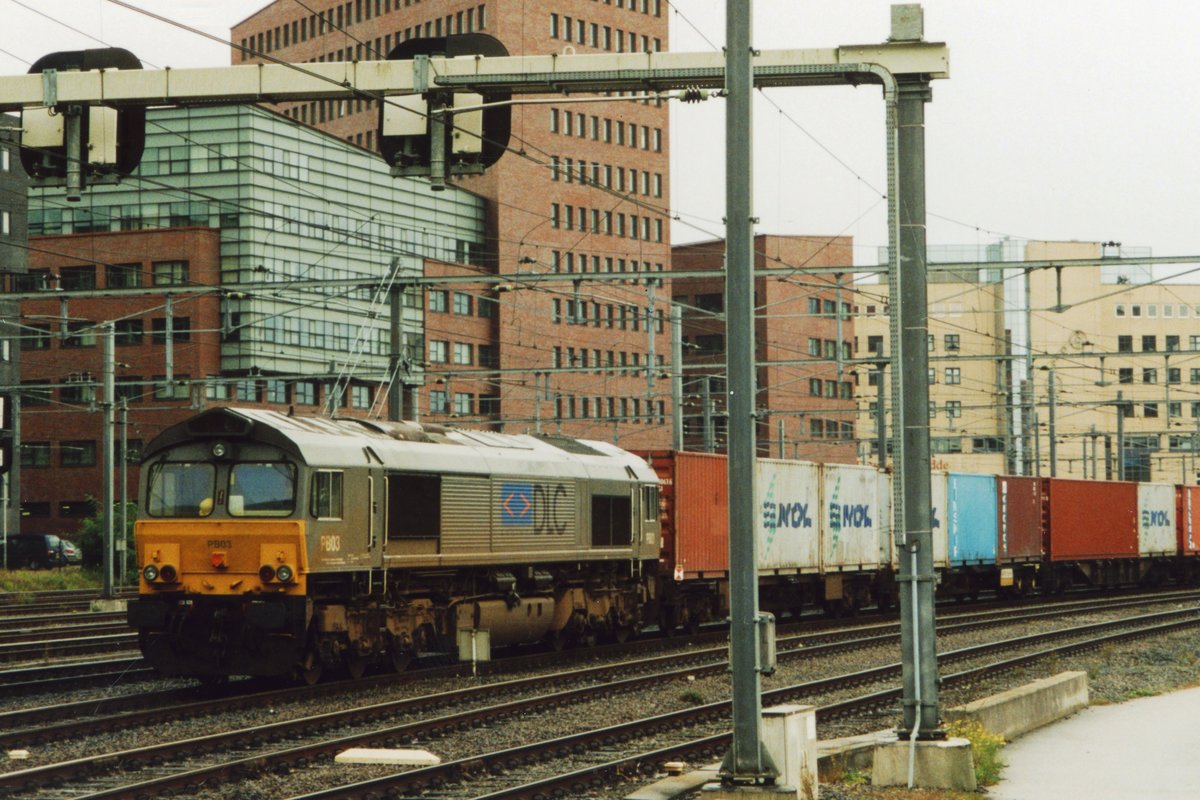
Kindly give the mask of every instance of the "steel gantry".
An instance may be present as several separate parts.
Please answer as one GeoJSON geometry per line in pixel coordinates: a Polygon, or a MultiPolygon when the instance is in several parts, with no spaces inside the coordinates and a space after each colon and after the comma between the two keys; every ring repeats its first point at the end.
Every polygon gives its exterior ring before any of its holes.
{"type": "MultiPolygon", "coordinates": [[[[895,299],[892,330],[895,480],[894,516],[903,585],[904,726],[915,737],[938,736],[938,708],[933,628],[925,330],[925,256],[923,104],[928,101],[930,81],[949,77],[948,48],[922,40],[919,6],[894,6],[892,36],[887,43],[818,49],[753,51],[750,40],[750,3],[729,0],[727,54],[663,52],[579,55],[419,57],[412,61],[372,61],[289,64],[277,63],[195,69],[61,71],[0,78],[0,110],[33,111],[51,106],[118,109],[160,105],[278,102],[352,98],[381,100],[389,107],[384,117],[415,113],[449,118],[457,131],[480,131],[478,105],[468,111],[416,106],[400,97],[432,92],[537,94],[720,89],[728,97],[727,125],[732,153],[728,160],[726,289],[728,296],[730,448],[731,636],[733,650],[734,744],[722,773],[726,784],[771,785],[778,773],[763,749],[761,728],[759,626],[756,586],[756,528],[754,515],[755,395],[753,315],[753,219],[750,204],[750,95],[753,88],[874,84],[883,86],[887,112],[889,279],[895,299]]],[[[113,471],[108,447],[105,452],[107,475],[113,471]]],[[[85,152],[76,141],[67,154],[85,152]]]]}

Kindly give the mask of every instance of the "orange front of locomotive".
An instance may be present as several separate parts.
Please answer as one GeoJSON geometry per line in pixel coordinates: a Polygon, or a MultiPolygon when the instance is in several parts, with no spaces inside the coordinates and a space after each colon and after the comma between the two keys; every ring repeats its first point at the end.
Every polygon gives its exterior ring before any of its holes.
{"type": "Polygon", "coordinates": [[[140,647],[148,663],[163,674],[221,678],[231,675],[288,675],[302,659],[309,614],[306,592],[307,558],[303,521],[297,520],[150,520],[138,522],[135,534],[140,570],[138,599],[129,605],[128,622],[138,630],[140,647]]]}

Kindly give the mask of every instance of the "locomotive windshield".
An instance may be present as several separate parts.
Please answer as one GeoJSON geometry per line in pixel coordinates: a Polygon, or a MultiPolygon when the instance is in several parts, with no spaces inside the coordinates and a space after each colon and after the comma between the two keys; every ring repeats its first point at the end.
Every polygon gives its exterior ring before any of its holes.
{"type": "Polygon", "coordinates": [[[294,509],[295,481],[295,466],[287,463],[242,463],[234,465],[230,473],[228,509],[231,516],[289,516],[294,509]]]}
{"type": "Polygon", "coordinates": [[[152,467],[149,483],[148,512],[151,516],[168,517],[204,517],[212,513],[215,481],[215,467],[208,463],[175,463],[158,463],[152,467]]]}

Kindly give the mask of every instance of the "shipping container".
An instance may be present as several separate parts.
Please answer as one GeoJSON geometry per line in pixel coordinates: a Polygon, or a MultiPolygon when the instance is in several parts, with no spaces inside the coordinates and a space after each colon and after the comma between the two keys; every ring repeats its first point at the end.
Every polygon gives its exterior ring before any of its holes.
{"type": "Polygon", "coordinates": [[[1070,561],[1096,559],[1136,558],[1138,551],[1137,520],[1137,484],[1130,482],[1082,480],[1051,478],[1047,480],[1047,501],[1049,505],[1049,527],[1046,551],[1052,561],[1070,561]]]}
{"type": "Polygon", "coordinates": [[[1141,557],[1149,557],[1174,555],[1177,546],[1175,486],[1169,484],[1153,483],[1138,483],[1138,550],[1141,557]]]}
{"type": "Polygon", "coordinates": [[[1188,556],[1200,554],[1200,486],[1177,486],[1177,542],[1180,553],[1188,556]]]}
{"type": "Polygon", "coordinates": [[[931,472],[931,514],[930,518],[933,547],[933,566],[939,569],[949,566],[948,555],[947,492],[947,484],[948,472],[935,470],[931,472]]]}
{"type": "Polygon", "coordinates": [[[1040,560],[1042,556],[1043,534],[1041,479],[1037,478],[997,475],[998,537],[997,552],[999,563],[1040,560]]]}
{"type": "Polygon", "coordinates": [[[947,521],[949,559],[952,566],[985,564],[994,565],[997,559],[997,512],[996,483],[993,476],[956,473],[950,473],[947,478],[947,521]]]}
{"type": "Polygon", "coordinates": [[[882,510],[879,496],[880,491],[876,468],[854,465],[827,464],[823,466],[822,495],[822,567],[825,572],[853,571],[879,568],[880,564],[879,531],[878,527],[882,510]]]}
{"type": "Polygon", "coordinates": [[[892,491],[891,474],[882,470],[876,470],[880,511],[878,523],[880,551],[879,561],[881,565],[891,564],[895,567],[896,559],[896,549],[894,539],[894,521],[892,511],[892,491]]]}
{"type": "Polygon", "coordinates": [[[798,572],[817,572],[820,566],[819,503],[820,484],[819,466],[814,463],[761,458],[756,461],[756,493],[759,499],[756,505],[759,567],[761,573],[798,572]]]}
{"type": "Polygon", "coordinates": [[[728,571],[728,494],[727,461],[725,455],[671,451],[653,451],[638,453],[654,468],[662,483],[661,491],[665,509],[663,517],[663,549],[659,572],[672,575],[675,580],[722,576],[728,571]]]}

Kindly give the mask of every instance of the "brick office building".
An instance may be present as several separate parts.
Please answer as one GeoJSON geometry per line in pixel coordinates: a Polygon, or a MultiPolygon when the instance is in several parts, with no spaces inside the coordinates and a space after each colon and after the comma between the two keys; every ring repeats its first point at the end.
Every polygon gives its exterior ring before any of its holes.
{"type": "MultiPolygon", "coordinates": [[[[851,275],[809,274],[803,269],[852,264],[851,238],[759,235],[754,240],[755,270],[776,269],[780,275],[755,277],[758,408],[761,414],[757,431],[758,450],[761,455],[853,464],[857,458],[854,437],[856,371],[854,366],[842,363],[852,358],[853,329],[851,275]]],[[[672,283],[676,301],[683,307],[684,375],[684,437],[686,449],[726,451],[726,430],[724,370],[722,366],[725,354],[723,275],[716,274],[711,278],[678,278],[672,283]]],[[[724,259],[724,241],[712,241],[674,247],[673,264],[677,270],[721,270],[724,259]]]]}
{"type": "MultiPolygon", "coordinates": [[[[586,280],[590,273],[624,272],[657,273],[670,269],[668,111],[665,102],[625,101],[514,106],[510,151],[483,176],[454,181],[487,199],[488,273],[544,273],[546,280],[498,293],[486,285],[435,287],[426,297],[430,378],[422,390],[421,414],[470,418],[481,409],[456,404],[453,372],[467,372],[483,389],[471,392],[511,433],[537,429],[616,441],[628,447],[661,447],[669,444],[669,383],[656,377],[669,347],[663,319],[670,291],[658,281],[597,282],[586,280]],[[496,312],[490,323],[481,327],[477,314],[456,313],[481,300],[496,312]]],[[[512,54],[563,52],[647,52],[667,48],[666,5],[659,0],[489,0],[483,3],[454,0],[356,0],[349,2],[318,0],[302,5],[278,0],[233,27],[232,42],[257,52],[234,49],[233,64],[261,62],[258,53],[293,62],[374,59],[407,39],[480,31],[498,38],[512,54]]],[[[294,120],[323,129],[369,149],[377,149],[377,106],[357,100],[280,104],[280,109],[294,120]]]]}
{"type": "Polygon", "coordinates": [[[204,402],[202,378],[220,375],[221,350],[219,293],[177,296],[171,322],[171,352],[168,358],[165,295],[172,285],[218,286],[220,273],[220,230],[200,227],[35,237],[29,274],[21,288],[132,290],[151,286],[163,288],[163,295],[132,294],[121,298],[75,298],[63,304],[57,297],[23,301],[21,467],[21,530],[26,533],[68,533],[93,512],[91,500],[101,494],[102,415],[96,403],[101,393],[103,344],[95,323],[113,319],[117,401],[127,407],[127,456],[132,463],[125,473],[129,498],[136,499],[137,463],[143,443],[167,426],[189,417],[204,402]],[[166,366],[172,362],[171,382],[167,381],[166,366]]]}
{"type": "MultiPolygon", "coordinates": [[[[26,191],[28,181],[21,167],[17,145],[21,121],[15,116],[0,113],[0,281],[19,280],[27,268],[28,259],[26,191]]],[[[0,386],[11,386],[19,380],[21,354],[17,342],[20,335],[18,303],[0,294],[0,386]]],[[[10,453],[9,472],[0,477],[0,532],[11,533],[19,530],[19,499],[20,465],[15,453],[10,453]]]]}

